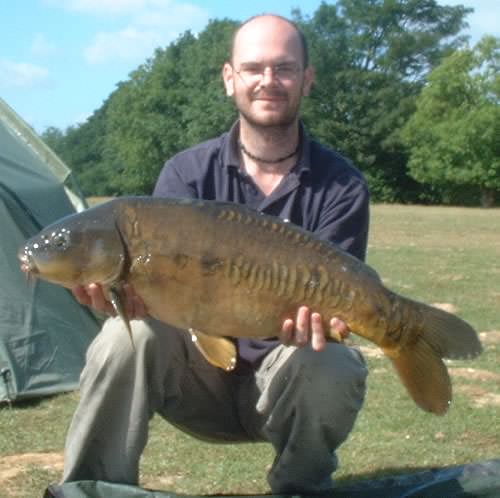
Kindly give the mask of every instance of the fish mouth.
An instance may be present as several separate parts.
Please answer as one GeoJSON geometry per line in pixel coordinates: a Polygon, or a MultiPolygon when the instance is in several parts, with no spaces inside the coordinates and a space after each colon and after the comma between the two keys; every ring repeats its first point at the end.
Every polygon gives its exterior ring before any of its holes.
{"type": "Polygon", "coordinates": [[[33,259],[31,250],[27,247],[19,252],[18,257],[19,262],[21,271],[26,275],[29,280],[30,280],[38,274],[38,269],[33,259]]]}

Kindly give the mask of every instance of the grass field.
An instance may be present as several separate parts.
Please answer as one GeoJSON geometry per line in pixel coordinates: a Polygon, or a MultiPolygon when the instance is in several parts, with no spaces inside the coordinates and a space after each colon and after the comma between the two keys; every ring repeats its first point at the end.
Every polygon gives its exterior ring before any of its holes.
{"type": "MultiPolygon", "coordinates": [[[[481,334],[485,352],[473,361],[448,361],[456,394],[451,409],[443,418],[427,414],[418,409],[408,397],[387,360],[374,348],[358,340],[365,353],[370,369],[368,392],[365,406],[350,437],[339,451],[341,465],[334,477],[341,481],[384,475],[500,457],[500,210],[376,205],[372,211],[372,225],[368,261],[380,274],[389,287],[405,295],[452,310],[473,324],[481,334]]],[[[268,444],[214,445],[198,442],[174,429],[156,417],[152,420],[150,440],[141,464],[141,484],[146,487],[193,494],[232,493],[262,493],[268,491],[265,479],[266,470],[274,455],[268,444]]],[[[58,480],[61,474],[64,436],[77,400],[77,392],[0,409],[0,498],[31,498],[40,496],[48,483],[58,480]]]]}

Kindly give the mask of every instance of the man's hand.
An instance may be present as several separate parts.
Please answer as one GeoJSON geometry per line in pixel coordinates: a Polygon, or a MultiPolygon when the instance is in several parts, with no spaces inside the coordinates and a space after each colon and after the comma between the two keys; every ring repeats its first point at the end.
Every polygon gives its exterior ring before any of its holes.
{"type": "MultiPolygon", "coordinates": [[[[107,298],[101,284],[93,283],[86,286],[78,286],[72,289],[72,293],[80,304],[91,307],[98,312],[105,313],[115,317],[116,313],[111,303],[107,298]]],[[[125,299],[123,305],[125,313],[128,319],[144,319],[147,315],[147,311],[144,303],[140,297],[136,294],[130,285],[126,284],[123,287],[125,299]]]]}
{"type": "MultiPolygon", "coordinates": [[[[291,319],[287,319],[283,324],[280,339],[283,344],[288,345],[303,346],[310,342],[314,351],[321,351],[326,346],[326,338],[320,314],[315,312],[311,313],[309,308],[305,306],[301,306],[298,311],[295,322],[291,319]]],[[[338,336],[342,340],[348,337],[350,332],[344,321],[334,317],[329,321],[330,331],[330,335],[338,336]]]]}

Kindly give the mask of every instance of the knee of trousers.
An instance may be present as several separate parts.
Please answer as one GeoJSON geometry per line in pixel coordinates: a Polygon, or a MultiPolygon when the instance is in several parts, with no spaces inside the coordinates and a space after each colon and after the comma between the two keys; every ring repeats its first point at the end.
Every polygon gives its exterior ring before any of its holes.
{"type": "Polygon", "coordinates": [[[328,344],[322,352],[314,351],[308,346],[294,350],[275,374],[260,398],[257,408],[266,418],[262,429],[263,436],[281,449],[299,435],[302,442],[309,441],[310,447],[325,448],[329,455],[344,441],[352,429],[365,397],[367,370],[363,357],[358,351],[339,344],[328,344]]]}
{"type": "Polygon", "coordinates": [[[296,384],[298,389],[304,391],[296,393],[299,397],[307,400],[309,404],[319,410],[323,409],[329,412],[332,408],[350,411],[357,414],[365,398],[367,370],[365,362],[360,352],[340,344],[331,343],[327,345],[323,351],[314,351],[309,347],[298,348],[290,359],[289,367],[292,371],[292,376],[299,380],[296,384]]]}
{"type": "Polygon", "coordinates": [[[126,325],[119,317],[107,319],[100,332],[90,346],[87,352],[87,366],[90,362],[96,366],[105,364],[109,367],[114,368],[120,368],[127,367],[136,362],[137,356],[142,354],[148,349],[155,349],[150,346],[156,340],[154,331],[148,321],[136,320],[132,320],[130,324],[133,342],[131,340],[126,325]]]}

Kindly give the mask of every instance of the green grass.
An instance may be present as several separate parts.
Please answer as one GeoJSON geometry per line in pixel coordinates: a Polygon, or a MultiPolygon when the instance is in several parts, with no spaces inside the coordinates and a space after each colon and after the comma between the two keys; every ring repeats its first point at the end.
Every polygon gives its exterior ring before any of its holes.
{"type": "MultiPolygon", "coordinates": [[[[385,358],[367,356],[370,372],[367,399],[354,430],[339,452],[341,464],[334,478],[341,481],[405,472],[431,467],[459,464],[500,456],[500,210],[376,205],[372,211],[372,225],[368,261],[380,274],[390,288],[407,296],[427,302],[452,304],[459,315],[474,325],[486,340],[484,354],[471,362],[448,361],[454,384],[455,399],[448,413],[441,418],[422,412],[411,401],[385,358]]],[[[266,470],[274,455],[268,444],[217,445],[198,442],[155,417],[152,421],[150,440],[141,464],[141,482],[143,486],[193,494],[228,493],[262,493],[268,491],[265,479],[266,470]]],[[[60,466],[54,465],[63,448],[65,432],[78,399],[77,392],[0,409],[0,498],[40,496],[47,484],[60,478],[60,466]],[[15,454],[47,453],[47,466],[34,459],[24,458],[17,474],[5,476],[4,472],[15,464],[15,454]]]]}

